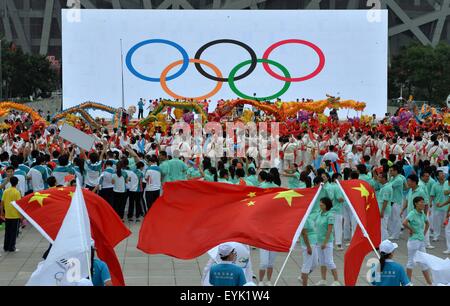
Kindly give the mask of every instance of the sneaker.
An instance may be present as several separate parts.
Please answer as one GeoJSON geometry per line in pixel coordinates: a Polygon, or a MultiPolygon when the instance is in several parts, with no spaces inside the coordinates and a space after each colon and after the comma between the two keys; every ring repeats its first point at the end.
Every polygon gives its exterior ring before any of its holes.
{"type": "Polygon", "coordinates": [[[271,281],[268,281],[264,284],[267,286],[272,286],[272,285],[271,281]]]}
{"type": "Polygon", "coordinates": [[[444,253],[443,254],[449,255],[450,254],[450,250],[446,250],[442,252],[444,253]]]}
{"type": "Polygon", "coordinates": [[[429,245],[428,246],[427,244],[426,249],[435,249],[435,246],[429,245]]]}
{"type": "Polygon", "coordinates": [[[298,281],[302,281],[302,276],[300,275],[297,279],[298,281]]]}
{"type": "Polygon", "coordinates": [[[19,249],[15,249],[11,251],[8,252],[15,253],[16,253],[20,251],[19,249]]]}
{"type": "Polygon", "coordinates": [[[336,250],[338,251],[342,251],[345,249],[341,246],[343,245],[340,245],[336,247],[336,250]]]}
{"type": "Polygon", "coordinates": [[[339,281],[335,281],[330,285],[333,286],[342,286],[342,285],[339,281]]]}
{"type": "Polygon", "coordinates": [[[346,243],[345,246],[348,247],[349,247],[351,243],[346,243]]]}
{"type": "Polygon", "coordinates": [[[134,221],[137,223],[141,222],[141,220],[142,219],[138,218],[134,221]]]}
{"type": "Polygon", "coordinates": [[[437,242],[440,240],[438,238],[434,238],[433,237],[432,242],[437,242]]]}
{"type": "Polygon", "coordinates": [[[314,285],[318,286],[327,286],[327,281],[325,280],[321,280],[314,285]]]}
{"type": "Polygon", "coordinates": [[[258,284],[258,286],[264,286],[264,282],[260,281],[258,284]]]}
{"type": "Polygon", "coordinates": [[[132,218],[128,218],[128,222],[133,222],[135,220],[132,218]]]}

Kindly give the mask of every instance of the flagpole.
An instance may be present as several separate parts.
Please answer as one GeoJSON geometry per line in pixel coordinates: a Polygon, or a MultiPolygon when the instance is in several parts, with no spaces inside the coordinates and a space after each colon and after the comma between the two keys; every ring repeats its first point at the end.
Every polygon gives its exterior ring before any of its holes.
{"type": "Polygon", "coordinates": [[[123,60],[123,50],[122,39],[120,39],[121,55],[121,80],[122,98],[122,107],[124,110],[125,106],[125,102],[124,84],[124,77],[123,60]]]}
{"type": "MultiPolygon", "coordinates": [[[[86,210],[85,210],[87,213],[87,208],[85,202],[83,193],[80,180],[77,178],[76,182],[77,184],[76,190],[74,196],[79,196],[82,201],[83,205],[84,206],[86,210]],[[76,194],[79,193],[78,195],[76,194]]],[[[92,245],[91,248],[87,250],[86,255],[88,271],[89,280],[92,282],[93,281],[91,273],[91,259],[92,245]]],[[[86,228],[87,224],[83,224],[79,227],[82,228],[86,228]]],[[[85,242],[86,246],[91,244],[90,240],[85,242]]],[[[84,223],[84,218],[80,218],[80,221],[84,223]]],[[[83,211],[80,211],[79,214],[82,215],[83,211]]],[[[83,237],[83,234],[79,236],[83,237]]],[[[89,216],[86,217],[89,218],[89,216]]]]}
{"type": "Polygon", "coordinates": [[[338,180],[336,180],[337,183],[343,194],[345,199],[349,205],[350,208],[357,221],[358,225],[359,225],[364,236],[365,237],[367,238],[374,252],[378,258],[379,260],[380,258],[380,256],[374,245],[361,221],[349,199],[346,193],[342,187],[338,180]]]}
{"type": "Polygon", "coordinates": [[[274,286],[276,286],[291,254],[294,249],[296,243],[300,236],[306,222],[306,221],[310,214],[323,186],[323,183],[321,183],[314,197],[308,207],[308,208],[299,225],[294,236],[290,250],[281,268],[275,281],[274,286]]]}

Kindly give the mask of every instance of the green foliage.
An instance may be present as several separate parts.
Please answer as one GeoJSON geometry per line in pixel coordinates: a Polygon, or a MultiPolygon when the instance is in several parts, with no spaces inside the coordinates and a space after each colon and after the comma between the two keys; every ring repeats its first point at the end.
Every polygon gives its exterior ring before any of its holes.
{"type": "Polygon", "coordinates": [[[436,48],[415,44],[403,49],[398,56],[394,57],[389,72],[389,95],[392,99],[398,97],[400,92],[400,86],[403,85],[403,97],[414,96],[415,100],[422,100],[434,103],[443,104],[450,92],[450,45],[442,41],[436,48]]]}
{"type": "Polygon", "coordinates": [[[20,47],[11,48],[9,42],[2,40],[2,54],[3,90],[4,99],[11,98],[20,98],[32,96],[47,96],[58,87],[58,73],[52,69],[50,63],[45,56],[34,54],[25,54],[20,47]]]}

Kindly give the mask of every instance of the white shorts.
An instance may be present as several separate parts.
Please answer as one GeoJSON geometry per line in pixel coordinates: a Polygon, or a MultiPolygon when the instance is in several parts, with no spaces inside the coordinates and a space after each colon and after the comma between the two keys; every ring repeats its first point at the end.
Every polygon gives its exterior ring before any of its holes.
{"type": "Polygon", "coordinates": [[[329,269],[331,270],[336,269],[336,266],[333,259],[333,243],[329,242],[326,246],[325,250],[321,248],[321,245],[316,245],[319,263],[320,266],[325,266],[329,269]]]}
{"type": "Polygon", "coordinates": [[[318,265],[318,260],[317,249],[315,245],[312,246],[312,253],[310,256],[307,252],[307,250],[306,246],[302,246],[303,263],[301,271],[301,273],[306,274],[308,274],[314,270],[318,265]]]}
{"type": "MultiPolygon", "coordinates": [[[[418,251],[422,251],[420,252],[426,253],[426,243],[425,241],[413,240],[409,240],[407,243],[408,255],[408,259],[406,267],[409,269],[413,269],[416,265],[414,258],[417,252],[418,251]]],[[[418,264],[420,265],[422,271],[427,271],[428,267],[422,264],[418,264]]]]}
{"type": "Polygon", "coordinates": [[[275,260],[277,253],[272,251],[268,251],[263,249],[260,249],[260,268],[261,270],[269,268],[273,268],[275,261],[275,260]]]}

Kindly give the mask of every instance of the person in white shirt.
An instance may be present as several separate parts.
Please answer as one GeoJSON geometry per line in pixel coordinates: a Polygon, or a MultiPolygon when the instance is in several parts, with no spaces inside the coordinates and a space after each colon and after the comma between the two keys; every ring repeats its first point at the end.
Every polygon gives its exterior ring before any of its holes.
{"type": "Polygon", "coordinates": [[[331,145],[327,148],[330,150],[326,153],[325,153],[322,159],[322,162],[324,162],[328,160],[332,162],[332,163],[337,161],[339,158],[338,154],[334,151],[335,149],[336,148],[332,145],[331,145]]]}
{"type": "Polygon", "coordinates": [[[145,201],[146,205],[145,210],[147,212],[160,195],[161,191],[161,171],[157,164],[157,160],[158,160],[156,156],[151,156],[149,160],[149,166],[146,171],[144,177],[144,182],[146,183],[145,192],[145,201]]]}
{"type": "Polygon", "coordinates": [[[361,159],[361,158],[360,154],[359,154],[356,146],[354,145],[352,146],[352,150],[346,157],[349,168],[356,170],[356,166],[360,163],[361,159]]]}
{"type": "Polygon", "coordinates": [[[113,199],[113,205],[115,210],[121,219],[123,220],[125,211],[126,199],[126,185],[128,181],[128,177],[124,167],[123,160],[117,164],[116,171],[112,176],[113,192],[114,192],[113,199]]]}

